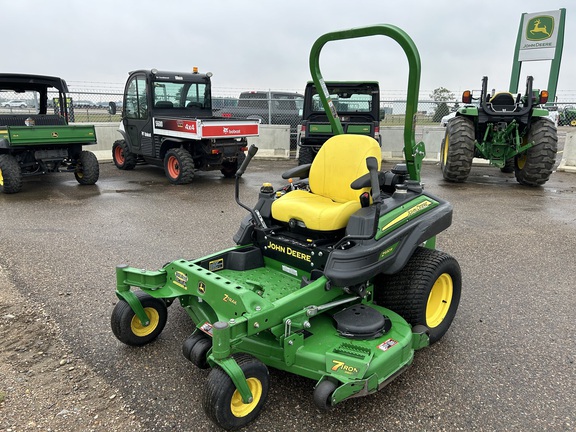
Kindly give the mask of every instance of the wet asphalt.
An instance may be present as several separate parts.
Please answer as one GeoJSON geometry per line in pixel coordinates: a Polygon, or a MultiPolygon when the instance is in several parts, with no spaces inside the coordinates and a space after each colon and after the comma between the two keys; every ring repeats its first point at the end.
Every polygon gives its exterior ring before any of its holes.
{"type": "MultiPolygon", "coordinates": [[[[576,429],[574,394],[576,390],[575,260],[576,248],[576,174],[556,172],[542,188],[521,187],[512,176],[491,167],[473,167],[468,183],[454,184],[443,182],[439,166],[426,163],[421,174],[427,190],[453,203],[454,209],[453,225],[438,237],[438,247],[457,258],[463,273],[462,299],[454,323],[442,341],[416,353],[413,366],[382,391],[367,397],[346,401],[329,412],[320,412],[313,403],[313,381],[271,369],[270,393],[261,416],[246,429],[254,431],[304,430],[309,431],[567,431],[576,429]]],[[[159,168],[139,166],[133,171],[119,171],[110,163],[102,163],[99,183],[93,186],[79,186],[71,174],[26,178],[21,194],[0,195],[1,236],[0,261],[21,294],[45,307],[47,313],[60,324],[65,341],[103,377],[121,389],[122,397],[149,431],[184,431],[219,430],[207,420],[201,406],[202,391],[208,372],[196,368],[181,355],[181,344],[194,327],[178,303],[170,307],[167,327],[156,342],[141,348],[126,347],[115,339],[110,329],[110,316],[115,303],[115,266],[122,263],[153,270],[177,258],[196,258],[233,245],[232,237],[246,212],[234,203],[234,182],[215,172],[199,173],[191,185],[171,186],[159,168]]],[[[254,204],[259,186],[264,180],[282,186],[281,173],[296,164],[292,161],[255,161],[242,179],[241,198],[248,206],[254,204]]]]}

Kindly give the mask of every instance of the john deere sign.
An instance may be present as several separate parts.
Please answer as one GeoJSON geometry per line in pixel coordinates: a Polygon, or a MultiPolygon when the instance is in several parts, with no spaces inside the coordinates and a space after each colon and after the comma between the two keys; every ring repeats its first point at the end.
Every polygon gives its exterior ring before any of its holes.
{"type": "MultiPolygon", "coordinates": [[[[563,48],[566,9],[562,8],[554,11],[522,14],[516,44],[509,91],[513,94],[517,93],[522,63],[526,61],[551,60],[548,81],[549,103],[553,103],[555,99],[563,48]]],[[[542,77],[537,77],[538,86],[542,86],[542,77]]]]}
{"type": "Polygon", "coordinates": [[[554,58],[557,39],[556,23],[560,20],[560,10],[533,14],[525,14],[523,18],[523,25],[519,56],[519,61],[542,60],[550,60],[554,58]]]}

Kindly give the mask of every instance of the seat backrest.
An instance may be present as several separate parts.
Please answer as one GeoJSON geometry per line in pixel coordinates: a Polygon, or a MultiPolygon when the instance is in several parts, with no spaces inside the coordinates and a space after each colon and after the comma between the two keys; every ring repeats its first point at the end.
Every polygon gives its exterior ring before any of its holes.
{"type": "Polygon", "coordinates": [[[173,108],[173,103],[170,101],[157,101],[155,104],[155,108],[173,108]]]}
{"type": "Polygon", "coordinates": [[[489,101],[494,111],[511,111],[515,110],[516,106],[514,97],[511,93],[507,92],[499,92],[494,95],[489,101]]]}
{"type": "Polygon", "coordinates": [[[380,169],[381,159],[381,150],[375,138],[363,135],[342,134],[331,137],[323,144],[315,158],[310,169],[309,183],[312,193],[326,197],[340,203],[351,201],[357,201],[361,191],[351,189],[350,184],[355,180],[368,172],[366,165],[366,159],[371,156],[376,158],[378,162],[378,169],[380,169]]]}

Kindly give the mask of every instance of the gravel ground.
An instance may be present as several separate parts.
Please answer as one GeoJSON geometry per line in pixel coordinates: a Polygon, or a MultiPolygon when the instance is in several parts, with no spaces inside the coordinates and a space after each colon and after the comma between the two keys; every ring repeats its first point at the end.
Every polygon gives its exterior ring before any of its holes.
{"type": "Polygon", "coordinates": [[[2,343],[0,350],[0,431],[6,432],[29,431],[130,431],[141,429],[141,424],[124,402],[119,389],[106,382],[78,355],[62,341],[58,324],[41,306],[19,294],[15,287],[7,284],[8,279],[0,267],[0,339],[2,343]]]}

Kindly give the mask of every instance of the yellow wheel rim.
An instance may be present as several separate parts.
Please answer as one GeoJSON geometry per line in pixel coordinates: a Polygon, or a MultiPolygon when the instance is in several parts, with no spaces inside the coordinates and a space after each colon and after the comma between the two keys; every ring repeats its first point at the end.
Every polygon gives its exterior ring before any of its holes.
{"type": "Polygon", "coordinates": [[[522,170],[524,168],[527,158],[527,157],[526,153],[522,154],[517,157],[517,163],[518,169],[522,170]]]}
{"type": "Polygon", "coordinates": [[[443,163],[445,166],[447,162],[449,143],[449,139],[448,135],[446,135],[443,151],[443,163]]]}
{"type": "Polygon", "coordinates": [[[571,126],[576,126],[576,120],[573,120],[570,122],[571,126]]]}
{"type": "Polygon", "coordinates": [[[0,186],[3,186],[4,185],[4,181],[2,171],[0,168],[0,186]]]}
{"type": "Polygon", "coordinates": [[[159,321],[159,314],[157,310],[151,307],[144,308],[144,310],[150,322],[148,326],[143,326],[138,317],[134,315],[131,321],[131,329],[134,335],[140,337],[144,337],[149,335],[155,330],[158,325],[159,321]]]}
{"type": "Polygon", "coordinates": [[[253,402],[246,404],[242,401],[242,398],[238,390],[235,390],[232,396],[230,407],[232,414],[236,417],[244,417],[251,413],[255,409],[259,402],[262,395],[262,385],[261,381],[256,378],[248,378],[247,383],[253,397],[253,402]]]}
{"type": "Polygon", "coordinates": [[[428,298],[426,310],[426,321],[429,328],[434,328],[441,324],[445,318],[450,308],[453,294],[453,282],[451,276],[444,272],[435,282],[428,298]]]}

